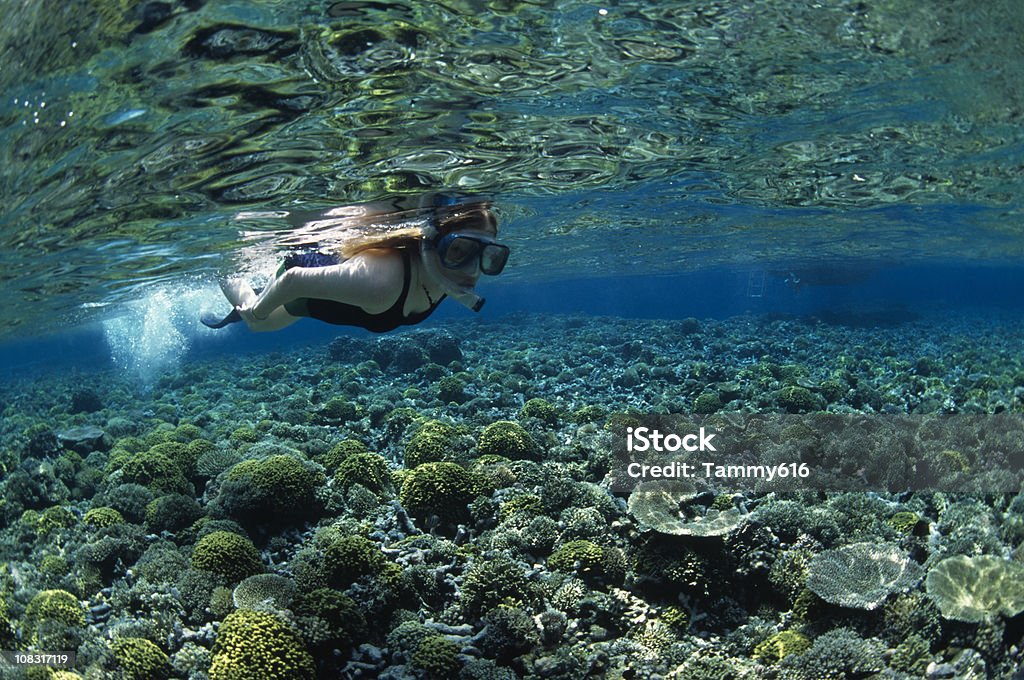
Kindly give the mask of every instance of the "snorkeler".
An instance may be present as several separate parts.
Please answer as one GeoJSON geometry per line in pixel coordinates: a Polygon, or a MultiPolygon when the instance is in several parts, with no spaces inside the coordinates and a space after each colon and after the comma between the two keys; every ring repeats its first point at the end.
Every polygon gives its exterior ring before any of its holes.
{"type": "MultiPolygon", "coordinates": [[[[306,316],[333,324],[361,327],[377,333],[424,321],[448,295],[472,310],[479,311],[485,301],[473,290],[481,274],[496,275],[502,272],[509,255],[509,247],[496,242],[497,220],[488,201],[453,200],[442,195],[435,198],[418,223],[395,230],[365,233],[357,242],[344,244],[329,252],[295,252],[286,256],[274,279],[260,294],[244,279],[230,279],[220,286],[234,310],[221,320],[203,317],[202,322],[213,329],[244,320],[251,331],[279,330],[306,316]]],[[[386,221],[390,215],[408,215],[408,211],[381,212],[370,210],[358,213],[360,218],[386,221]]]]}

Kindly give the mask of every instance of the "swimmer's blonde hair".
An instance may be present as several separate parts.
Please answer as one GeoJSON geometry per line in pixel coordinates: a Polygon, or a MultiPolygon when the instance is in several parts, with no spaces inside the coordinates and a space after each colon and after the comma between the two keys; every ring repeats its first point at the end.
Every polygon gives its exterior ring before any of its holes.
{"type": "Polygon", "coordinates": [[[417,246],[427,233],[424,227],[411,227],[383,233],[369,233],[363,234],[339,244],[336,250],[342,259],[346,260],[364,251],[375,249],[388,249],[407,248],[417,246]]]}
{"type": "Polygon", "coordinates": [[[418,247],[421,241],[436,231],[441,235],[464,229],[487,232],[493,235],[497,235],[497,219],[492,210],[490,200],[435,208],[430,211],[397,211],[367,212],[364,218],[354,220],[351,226],[352,235],[337,245],[336,252],[343,259],[348,259],[359,253],[373,249],[392,249],[418,247]],[[366,224],[358,224],[368,217],[366,224]]]}

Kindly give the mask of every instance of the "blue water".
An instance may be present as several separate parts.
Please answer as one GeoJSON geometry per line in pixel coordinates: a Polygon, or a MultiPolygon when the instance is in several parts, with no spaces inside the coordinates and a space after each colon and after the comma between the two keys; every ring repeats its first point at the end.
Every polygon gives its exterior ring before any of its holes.
{"type": "MultiPolygon", "coordinates": [[[[998,318],[1012,318],[1024,313],[1024,266],[972,266],[951,262],[941,266],[869,266],[846,273],[858,282],[798,282],[800,268],[790,271],[780,264],[770,269],[721,269],[691,274],[557,280],[534,283],[509,283],[487,278],[478,287],[488,301],[478,315],[451,302],[443,304],[421,327],[444,328],[447,323],[472,320],[484,323],[518,318],[525,324],[541,322],[544,316],[580,315],[643,319],[725,319],[736,316],[821,320],[863,327],[884,326],[913,320],[918,314],[934,317],[990,316],[996,324],[998,318]]],[[[167,367],[168,371],[192,359],[284,350],[297,345],[321,346],[339,335],[374,337],[367,331],[324,325],[309,319],[273,334],[252,334],[239,325],[215,332],[190,324],[180,324],[186,345],[167,367]]],[[[35,369],[62,370],[69,367],[116,367],[106,335],[101,326],[89,326],[27,341],[8,341],[0,365],[0,371],[22,375],[35,369]]]]}
{"type": "Polygon", "coordinates": [[[628,2],[605,8],[583,2],[484,4],[460,0],[450,3],[157,3],[129,9],[100,2],[52,17],[36,2],[20,7],[0,36],[3,64],[0,136],[6,154],[0,164],[0,283],[7,305],[0,330],[4,338],[37,337],[120,315],[129,304],[159,295],[215,291],[218,279],[255,266],[243,256],[238,212],[318,209],[445,188],[496,196],[514,255],[505,279],[516,284],[654,275],[714,279],[724,270],[775,270],[817,262],[861,269],[879,262],[904,266],[1016,266],[1024,255],[1021,231],[1022,95],[1007,65],[1020,62],[1016,6],[1003,2],[979,8],[915,3],[739,6],[628,2]]]}

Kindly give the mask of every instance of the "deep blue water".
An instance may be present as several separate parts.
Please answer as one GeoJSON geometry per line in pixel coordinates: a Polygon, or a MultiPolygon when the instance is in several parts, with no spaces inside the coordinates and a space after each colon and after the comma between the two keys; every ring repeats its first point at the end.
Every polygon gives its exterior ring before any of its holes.
{"type": "MultiPolygon", "coordinates": [[[[858,267],[845,271],[832,267],[816,270],[783,267],[730,269],[676,275],[563,280],[535,283],[508,283],[492,279],[482,281],[479,288],[488,301],[477,316],[449,300],[419,327],[442,327],[451,321],[542,323],[544,315],[570,314],[645,319],[722,319],[739,315],[797,318],[858,327],[886,326],[911,321],[917,316],[993,316],[992,321],[1024,313],[1024,266],[970,266],[951,262],[942,266],[858,267]],[[528,319],[520,315],[538,315],[528,319]]],[[[111,349],[102,327],[94,325],[27,341],[7,342],[0,363],[1,372],[25,375],[25,371],[111,366],[111,349]]],[[[255,334],[238,325],[216,332],[183,329],[188,347],[175,363],[240,353],[277,351],[303,345],[322,345],[341,334],[372,336],[368,331],[327,325],[306,319],[285,330],[269,334],[255,334]]]]}

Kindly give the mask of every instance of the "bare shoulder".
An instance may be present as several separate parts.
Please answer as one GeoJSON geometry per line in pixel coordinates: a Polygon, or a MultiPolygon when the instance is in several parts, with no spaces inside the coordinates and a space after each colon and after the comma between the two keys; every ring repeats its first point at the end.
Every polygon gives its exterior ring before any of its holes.
{"type": "Polygon", "coordinates": [[[402,266],[402,257],[401,252],[393,248],[372,248],[361,251],[345,262],[348,263],[364,263],[376,266],[402,266]]]}

